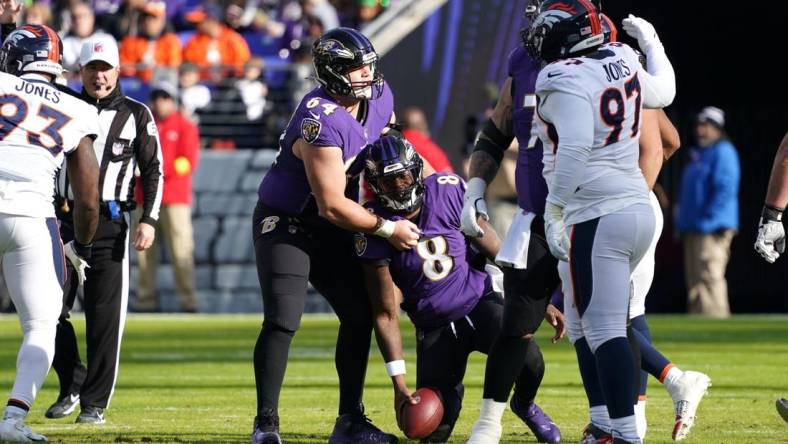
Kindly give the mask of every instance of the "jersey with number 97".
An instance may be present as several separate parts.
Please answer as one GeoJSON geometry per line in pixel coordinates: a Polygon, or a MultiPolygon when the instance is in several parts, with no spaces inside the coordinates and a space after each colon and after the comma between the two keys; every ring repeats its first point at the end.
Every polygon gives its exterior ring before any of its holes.
{"type": "Polygon", "coordinates": [[[60,90],[54,85],[35,75],[27,74],[20,77],[0,72],[0,164],[0,213],[37,217],[54,217],[54,208],[52,204],[55,173],[63,164],[64,155],[76,149],[81,139],[86,136],[94,137],[99,133],[97,109],[78,98],[60,90]]]}
{"type": "MultiPolygon", "coordinates": [[[[438,172],[424,179],[424,196],[420,214],[415,222],[423,233],[416,247],[406,251],[397,251],[386,239],[357,233],[355,240],[356,253],[362,260],[387,263],[393,280],[403,293],[403,307],[416,327],[423,328],[437,327],[462,318],[474,308],[479,299],[492,288],[487,273],[475,268],[468,262],[476,253],[471,250],[469,242],[460,229],[460,217],[465,189],[464,182],[456,175],[438,172]]],[[[364,206],[382,217],[393,220],[401,219],[374,201],[364,206]]]]}
{"type": "MultiPolygon", "coordinates": [[[[648,74],[642,69],[635,51],[623,43],[608,43],[589,55],[580,57],[559,60],[545,66],[539,74],[536,87],[539,104],[537,108],[537,130],[544,145],[544,175],[549,188],[552,184],[556,154],[561,148],[561,141],[553,123],[546,121],[539,112],[539,107],[546,106],[550,93],[557,92],[572,94],[588,101],[593,111],[593,145],[577,190],[566,204],[566,224],[575,224],[607,214],[638,202],[648,203],[648,189],[638,165],[640,120],[642,106],[641,83],[648,74]]],[[[558,110],[560,119],[590,118],[578,115],[575,109],[558,110]]]]}

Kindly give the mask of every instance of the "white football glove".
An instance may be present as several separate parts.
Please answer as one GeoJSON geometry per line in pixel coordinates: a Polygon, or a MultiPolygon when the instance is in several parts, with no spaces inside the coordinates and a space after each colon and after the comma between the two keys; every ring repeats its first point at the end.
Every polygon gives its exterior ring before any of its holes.
{"type": "Polygon", "coordinates": [[[774,263],[785,250],[786,238],[784,228],[782,222],[777,220],[770,220],[764,221],[763,216],[760,220],[757,239],[754,245],[755,251],[759,253],[767,262],[774,263]]]}
{"type": "Polygon", "coordinates": [[[484,198],[487,185],[483,179],[475,177],[468,181],[464,197],[464,202],[461,215],[461,228],[464,234],[471,237],[482,237],[484,233],[483,229],[478,225],[477,219],[480,215],[486,222],[489,218],[486,202],[484,198]]]}
{"type": "Polygon", "coordinates": [[[652,45],[657,44],[661,45],[661,43],[653,25],[644,19],[629,14],[629,16],[622,21],[624,31],[631,37],[637,40],[639,47],[643,52],[647,52],[652,45]]]}
{"type": "Polygon", "coordinates": [[[83,285],[86,279],[86,269],[90,268],[86,260],[77,253],[74,242],[73,240],[64,245],[64,251],[67,258],[71,263],[77,275],[79,287],[83,285]]]}
{"type": "Polygon", "coordinates": [[[570,247],[570,240],[567,234],[563,216],[563,208],[551,202],[547,202],[544,215],[545,231],[546,240],[551,253],[555,257],[560,260],[569,262],[568,253],[570,247]]]}

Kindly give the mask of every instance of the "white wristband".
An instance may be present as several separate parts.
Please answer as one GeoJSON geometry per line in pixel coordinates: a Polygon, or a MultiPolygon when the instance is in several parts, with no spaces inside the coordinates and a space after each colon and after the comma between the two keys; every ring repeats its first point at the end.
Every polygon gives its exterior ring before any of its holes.
{"type": "Polygon", "coordinates": [[[394,377],[394,376],[406,374],[406,366],[404,360],[396,360],[385,363],[386,370],[389,377],[394,377]]]}
{"type": "Polygon", "coordinates": [[[385,219],[381,219],[382,221],[381,225],[379,226],[377,230],[372,233],[375,235],[387,239],[391,237],[394,233],[396,226],[394,221],[389,220],[385,219]]]}

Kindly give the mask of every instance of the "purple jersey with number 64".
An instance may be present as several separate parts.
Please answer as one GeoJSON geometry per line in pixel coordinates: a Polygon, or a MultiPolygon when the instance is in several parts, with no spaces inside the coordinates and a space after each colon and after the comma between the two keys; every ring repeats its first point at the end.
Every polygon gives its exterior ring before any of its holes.
{"type": "Polygon", "coordinates": [[[512,95],[513,105],[512,118],[514,133],[518,141],[518,155],[515,176],[518,204],[521,209],[541,215],[544,211],[546,197],[548,192],[546,183],[542,173],[543,167],[543,155],[542,144],[537,134],[532,131],[532,122],[535,114],[536,104],[535,86],[537,77],[540,70],[540,64],[532,59],[524,48],[520,46],[509,55],[509,74],[512,79],[512,95]]]}
{"type": "MultiPolygon", "coordinates": [[[[358,233],[355,238],[356,253],[362,260],[387,261],[392,278],[403,294],[402,308],[407,312],[414,325],[419,328],[434,328],[462,318],[472,310],[483,295],[492,290],[488,274],[471,266],[468,259],[478,254],[470,248],[470,243],[460,230],[460,222],[465,184],[458,176],[440,172],[424,179],[425,192],[420,214],[415,222],[423,233],[416,247],[406,251],[397,251],[386,239],[358,233]]],[[[376,202],[370,202],[365,206],[382,217],[394,220],[403,218],[393,215],[376,202]]]]}
{"type": "MultiPolygon", "coordinates": [[[[374,100],[361,101],[359,112],[360,119],[356,119],[320,86],[306,94],[294,112],[285,130],[279,139],[280,151],[274,163],[260,184],[258,191],[259,199],[264,205],[287,214],[296,215],[302,214],[311,198],[311,189],[308,182],[303,161],[294,155],[292,148],[298,139],[303,139],[314,147],[339,147],[342,151],[342,157],[346,169],[366,145],[375,141],[389,122],[393,113],[393,95],[388,85],[384,82],[382,95],[374,100]]],[[[346,191],[347,196],[354,199],[358,198],[358,187],[346,191]]]]}

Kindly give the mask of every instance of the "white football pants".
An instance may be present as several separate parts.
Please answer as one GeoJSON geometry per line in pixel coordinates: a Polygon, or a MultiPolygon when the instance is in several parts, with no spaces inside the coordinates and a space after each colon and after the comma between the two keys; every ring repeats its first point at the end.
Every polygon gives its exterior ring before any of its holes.
{"type": "Polygon", "coordinates": [[[0,271],[3,275],[9,295],[18,313],[23,336],[23,341],[17,357],[16,379],[10,397],[31,406],[44,381],[54,356],[56,327],[62,306],[62,286],[66,275],[64,253],[56,219],[18,216],[0,213],[0,271]]]}

